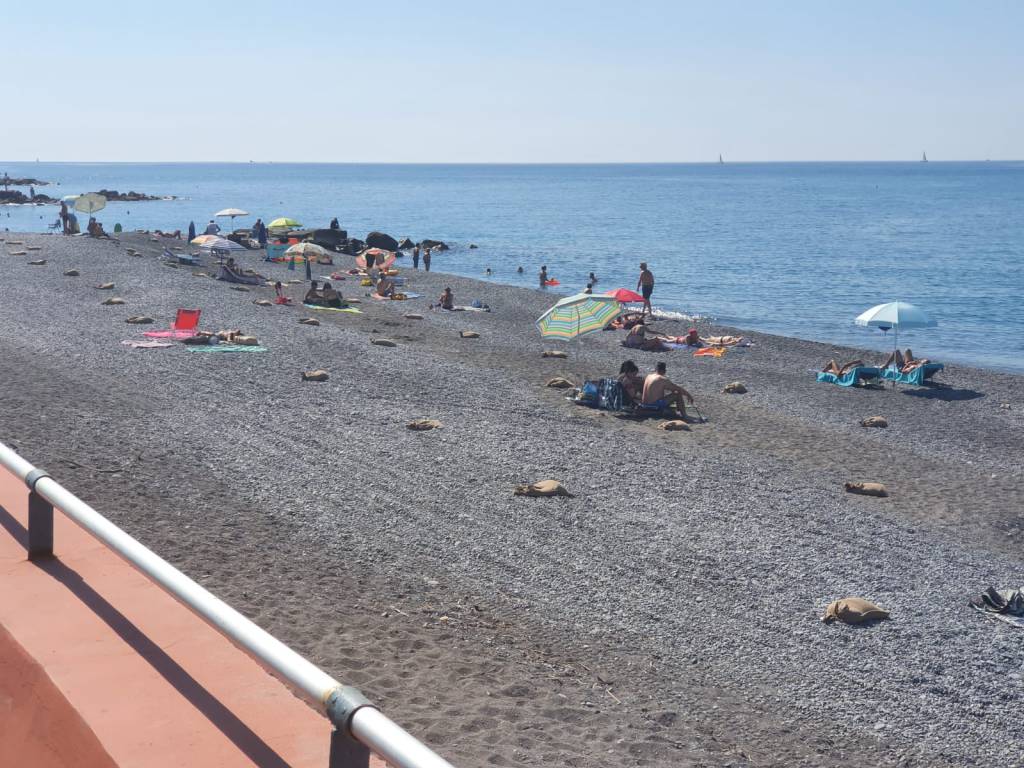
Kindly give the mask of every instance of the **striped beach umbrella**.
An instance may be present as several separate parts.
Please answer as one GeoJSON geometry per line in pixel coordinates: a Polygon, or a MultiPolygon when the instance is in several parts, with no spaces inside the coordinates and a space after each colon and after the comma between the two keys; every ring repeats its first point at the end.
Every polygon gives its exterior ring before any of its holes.
{"type": "Polygon", "coordinates": [[[580,293],[560,300],[536,321],[536,325],[543,338],[559,338],[568,340],[601,330],[610,322],[621,314],[622,310],[620,303],[615,297],[580,293]]]}

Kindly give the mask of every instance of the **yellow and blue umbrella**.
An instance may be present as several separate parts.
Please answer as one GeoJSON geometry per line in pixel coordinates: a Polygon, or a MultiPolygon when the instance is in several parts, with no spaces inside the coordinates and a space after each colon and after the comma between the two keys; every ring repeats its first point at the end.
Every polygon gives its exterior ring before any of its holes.
{"type": "Polygon", "coordinates": [[[536,321],[536,325],[543,338],[559,338],[568,340],[601,330],[622,313],[621,304],[615,297],[580,293],[560,300],[536,321]]]}

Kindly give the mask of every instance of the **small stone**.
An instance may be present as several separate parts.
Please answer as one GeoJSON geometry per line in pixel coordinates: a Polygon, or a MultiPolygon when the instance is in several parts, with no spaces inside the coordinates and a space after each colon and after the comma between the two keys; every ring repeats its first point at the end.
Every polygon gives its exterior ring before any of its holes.
{"type": "Polygon", "coordinates": [[[269,307],[274,305],[272,302],[266,299],[258,299],[253,302],[255,306],[265,306],[269,307]]]}
{"type": "Polygon", "coordinates": [[[371,339],[371,343],[378,346],[389,347],[396,347],[397,343],[392,340],[384,338],[379,338],[377,339],[371,339]]]}
{"type": "Polygon", "coordinates": [[[124,321],[129,324],[152,324],[155,320],[151,317],[145,316],[131,316],[124,321]]]}
{"type": "Polygon", "coordinates": [[[881,483],[867,482],[847,482],[843,485],[846,492],[861,495],[865,495],[877,497],[886,497],[889,495],[885,486],[881,483]]]}
{"type": "Polygon", "coordinates": [[[75,269],[68,269],[62,275],[70,277],[75,277],[80,276],[80,272],[75,269]]]}
{"type": "Polygon", "coordinates": [[[862,420],[859,424],[863,427],[870,428],[888,428],[888,423],[886,418],[879,416],[872,416],[862,420]]]}
{"type": "Polygon", "coordinates": [[[229,286],[230,290],[241,292],[249,292],[249,289],[247,287],[236,285],[232,285],[234,286],[229,286]]]}
{"type": "Polygon", "coordinates": [[[321,324],[319,320],[315,318],[303,318],[298,321],[300,324],[312,326],[318,326],[321,324]]]}
{"type": "Polygon", "coordinates": [[[481,337],[478,332],[470,330],[461,330],[460,333],[460,337],[462,338],[473,339],[481,337]]]}
{"type": "Polygon", "coordinates": [[[47,260],[43,259],[41,260],[29,261],[28,263],[29,265],[38,266],[46,265],[47,261],[47,260]]]}
{"type": "Polygon", "coordinates": [[[97,289],[102,290],[111,290],[115,288],[115,284],[112,282],[107,283],[103,283],[96,286],[97,289]]]}
{"type": "Polygon", "coordinates": [[[566,352],[559,350],[546,350],[542,352],[542,358],[551,358],[566,359],[568,356],[566,352]]]}
{"type": "Polygon", "coordinates": [[[412,313],[408,313],[404,315],[404,319],[417,320],[423,320],[424,318],[423,314],[412,313]]]}
{"type": "Polygon", "coordinates": [[[546,382],[545,386],[550,388],[567,389],[575,386],[573,382],[562,377],[555,377],[546,382]]]}
{"type": "Polygon", "coordinates": [[[738,381],[734,381],[726,385],[722,392],[732,394],[742,394],[747,393],[747,389],[744,384],[738,381]]]}
{"type": "Polygon", "coordinates": [[[684,420],[671,420],[659,424],[659,429],[667,431],[689,431],[690,429],[689,425],[684,420]]]}
{"type": "Polygon", "coordinates": [[[301,375],[301,380],[303,381],[326,382],[329,378],[329,373],[321,369],[304,372],[301,375]]]}
{"type": "Polygon", "coordinates": [[[103,305],[123,305],[126,303],[123,299],[116,297],[111,297],[100,303],[103,305]]]}
{"type": "Polygon", "coordinates": [[[440,421],[432,419],[417,419],[406,424],[407,428],[414,431],[426,431],[440,428],[444,425],[440,421]]]}

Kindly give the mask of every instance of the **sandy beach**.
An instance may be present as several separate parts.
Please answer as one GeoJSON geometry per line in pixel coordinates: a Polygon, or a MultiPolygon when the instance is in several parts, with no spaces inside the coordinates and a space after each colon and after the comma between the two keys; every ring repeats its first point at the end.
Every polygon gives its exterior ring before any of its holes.
{"type": "MultiPolygon", "coordinates": [[[[970,609],[968,599],[986,588],[1022,585],[1024,378],[948,364],[935,386],[851,390],[815,382],[814,372],[830,358],[875,360],[877,353],[743,331],[753,344],[716,359],[622,349],[622,332],[601,332],[568,346],[541,341],[532,322],[556,300],[552,294],[397,266],[422,298],[401,302],[371,301],[353,277],[334,285],[360,302],[361,315],[253,304],[274,294],[267,286],[239,292],[211,277],[217,266],[168,268],[158,257],[166,242],[126,233],[120,246],[87,238],[2,233],[0,299],[0,437],[175,565],[340,679],[358,686],[397,721],[459,766],[1024,766],[1020,703],[1024,689],[1023,632],[970,609]],[[694,396],[706,423],[673,433],[570,404],[544,382],[558,375],[578,382],[614,374],[627,357],[648,372],[659,359],[694,396]],[[169,325],[178,307],[201,308],[203,329],[239,328],[260,338],[265,353],[200,354],[183,347],[131,349],[120,342],[169,325]],[[829,601],[856,594],[889,609],[892,620],[861,628],[819,622],[829,601]],[[514,485],[547,478],[562,480],[575,498],[514,498],[514,485]],[[459,303],[487,302],[491,313],[430,311],[427,306],[448,285],[459,303]],[[873,499],[844,493],[844,481],[881,481],[891,496],[873,499]],[[404,426],[414,418],[438,419],[442,429],[415,433],[404,426]],[[300,372],[320,368],[331,373],[328,382],[301,382],[300,372]],[[862,418],[885,416],[888,429],[864,429],[862,418]],[[541,358],[550,347],[569,350],[569,360],[541,358]],[[129,315],[151,315],[153,326],[126,325],[129,315]],[[722,393],[732,380],[747,385],[743,396],[722,393]]],[[[238,260],[275,280],[302,278],[252,251],[238,260]]],[[[656,330],[683,334],[688,324],[659,319],[656,330]]],[[[699,325],[702,334],[736,331],[699,325]]],[[[302,284],[286,289],[301,301],[302,284]]]]}

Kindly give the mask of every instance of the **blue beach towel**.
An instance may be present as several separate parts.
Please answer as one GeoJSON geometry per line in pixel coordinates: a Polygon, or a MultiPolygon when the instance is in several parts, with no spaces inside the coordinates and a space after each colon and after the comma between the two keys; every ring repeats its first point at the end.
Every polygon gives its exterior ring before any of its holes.
{"type": "Polygon", "coordinates": [[[932,378],[935,374],[944,369],[944,365],[940,363],[930,363],[919,367],[907,373],[903,373],[896,369],[891,367],[884,370],[881,375],[885,380],[916,386],[921,386],[928,380],[932,378]]]}
{"type": "Polygon", "coordinates": [[[817,382],[830,383],[846,387],[853,387],[860,383],[877,379],[883,374],[881,368],[870,366],[859,366],[849,370],[840,377],[833,373],[821,372],[817,373],[817,382]]]}

